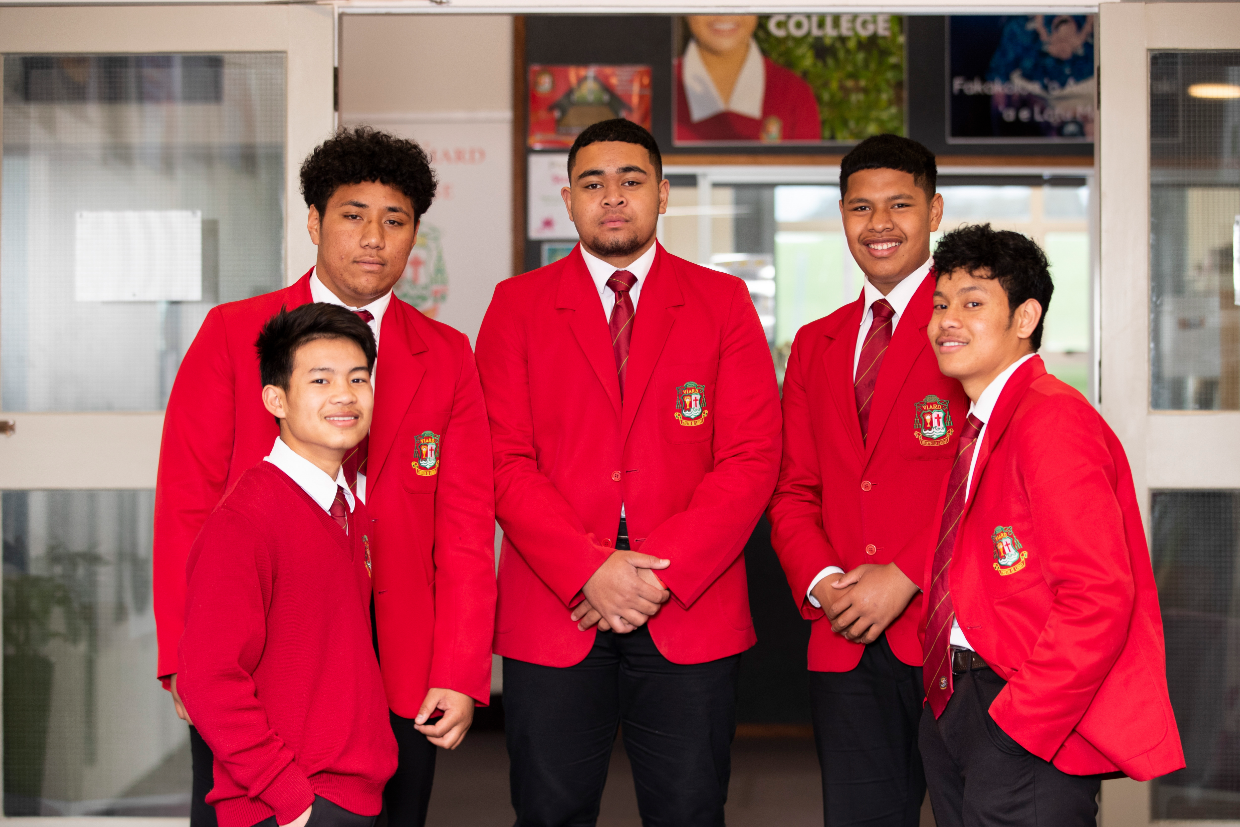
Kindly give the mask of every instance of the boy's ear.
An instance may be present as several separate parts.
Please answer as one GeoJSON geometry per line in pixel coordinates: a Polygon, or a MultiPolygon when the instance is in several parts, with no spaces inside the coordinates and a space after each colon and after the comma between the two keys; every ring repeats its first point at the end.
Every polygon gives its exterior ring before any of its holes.
{"type": "Polygon", "coordinates": [[[286,392],[277,386],[273,385],[265,385],[262,390],[262,399],[266,410],[278,419],[285,419],[287,411],[287,399],[286,392]]]}
{"type": "Polygon", "coordinates": [[[1013,314],[1017,325],[1017,336],[1022,339],[1030,339],[1042,318],[1043,313],[1041,304],[1036,299],[1030,298],[1020,305],[1013,314]]]}
{"type": "Polygon", "coordinates": [[[935,193],[930,203],[930,226],[931,232],[937,231],[943,217],[944,205],[941,194],[935,193]]]}

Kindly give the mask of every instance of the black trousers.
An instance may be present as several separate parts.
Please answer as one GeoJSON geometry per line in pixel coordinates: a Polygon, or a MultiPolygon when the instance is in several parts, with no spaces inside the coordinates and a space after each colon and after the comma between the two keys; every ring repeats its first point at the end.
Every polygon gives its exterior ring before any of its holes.
{"type": "MultiPolygon", "coordinates": [[[[305,827],[374,827],[376,816],[364,816],[351,812],[321,796],[316,795],[312,807],[310,816],[305,827]]],[[[277,820],[274,815],[254,825],[254,827],[277,827],[277,820]]]]}
{"type": "Polygon", "coordinates": [[[896,657],[884,635],[866,647],[858,666],[846,673],[811,672],[811,703],[815,740],[821,767],[825,826],[865,825],[869,827],[918,827],[926,786],[917,740],[923,696],[921,669],[904,664],[896,657]]]}
{"type": "Polygon", "coordinates": [[[1030,753],[1000,729],[989,714],[989,707],[1006,683],[991,669],[976,669],[955,675],[953,695],[937,722],[929,706],[924,709],[920,730],[920,742],[936,824],[941,827],[1093,827],[1096,823],[1099,776],[1070,776],[1030,753]]]}
{"type": "Polygon", "coordinates": [[[646,626],[631,633],[598,632],[593,648],[581,663],[561,669],[504,658],[504,701],[512,802],[518,827],[590,827],[596,823],[618,725],[631,763],[642,822],[645,827],[722,827],[730,773],[730,749],[735,730],[739,655],[701,664],[675,665],[659,653],[646,626]]]}
{"type": "MultiPolygon", "coordinates": [[[[398,748],[399,761],[396,773],[386,786],[384,792],[384,809],[378,818],[379,825],[390,827],[424,827],[432,788],[437,748],[429,742],[425,736],[415,730],[413,720],[389,713],[398,748]]],[[[191,748],[193,775],[190,827],[217,827],[216,810],[204,800],[213,786],[213,753],[194,727],[190,727],[191,748]]],[[[325,824],[321,827],[338,827],[334,824],[325,824]]]]}

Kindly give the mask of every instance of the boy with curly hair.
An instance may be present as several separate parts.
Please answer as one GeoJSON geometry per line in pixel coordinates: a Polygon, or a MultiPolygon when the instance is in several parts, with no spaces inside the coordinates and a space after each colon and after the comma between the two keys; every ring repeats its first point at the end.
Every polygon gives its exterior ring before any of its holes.
{"type": "MultiPolygon", "coordinates": [[[[208,516],[245,471],[265,457],[277,434],[276,424],[261,402],[261,379],[253,342],[264,323],[281,309],[320,301],[344,306],[368,323],[378,346],[373,428],[342,463],[348,484],[377,523],[371,540],[376,648],[399,752],[399,767],[383,793],[388,822],[395,827],[425,822],[437,747],[455,749],[471,725],[475,704],[489,702],[492,631],[495,601],[493,487],[489,429],[468,337],[425,316],[393,294],[415,243],[419,222],[433,201],[437,179],[419,145],[366,127],[345,128],[314,150],[301,167],[301,186],[308,210],[307,229],[318,250],[315,266],[287,289],[213,308],[183,360],[167,406],[156,489],[154,558],[160,677],[172,693],[180,717],[190,722],[177,696],[176,659],[184,616],[186,556],[208,516]]],[[[195,768],[191,827],[212,827],[215,818],[204,797],[212,785],[210,749],[190,725],[195,768]]]]}

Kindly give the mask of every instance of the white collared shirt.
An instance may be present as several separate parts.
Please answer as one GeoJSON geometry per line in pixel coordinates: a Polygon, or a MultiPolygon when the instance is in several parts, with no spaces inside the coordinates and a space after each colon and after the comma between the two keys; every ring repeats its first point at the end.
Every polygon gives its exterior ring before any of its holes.
{"type": "MultiPolygon", "coordinates": [[[[361,308],[357,308],[347,305],[332,292],[320,279],[316,269],[310,280],[311,297],[313,301],[337,305],[353,311],[366,310],[370,312],[373,318],[368,324],[374,336],[377,354],[378,350],[381,325],[383,316],[390,303],[392,295],[391,290],[373,302],[361,308]]],[[[366,475],[360,472],[357,477],[356,491],[359,498],[366,503],[366,475]]],[[[377,378],[378,358],[371,373],[371,382],[372,392],[377,386],[377,378]]]]}
{"type": "Polygon", "coordinates": [[[895,314],[892,319],[892,331],[893,335],[911,300],[929,273],[934,260],[928,259],[925,263],[898,284],[885,297],[867,278],[864,282],[863,295],[865,303],[865,308],[858,330],[854,355],[854,380],[864,344],[874,319],[873,304],[879,300],[886,299],[893,309],[895,314]]]}
{"type": "Polygon", "coordinates": [[[616,300],[616,294],[606,283],[618,269],[624,269],[636,277],[637,281],[629,293],[635,312],[638,304],[640,292],[652,266],[657,250],[657,244],[652,244],[650,248],[637,259],[624,268],[618,268],[593,255],[582,244],[580,249],[585,263],[602,301],[605,317],[609,319],[616,300]]]}
{"type": "Polygon", "coordinates": [[[682,84],[692,123],[697,123],[724,112],[731,112],[758,120],[762,115],[766,83],[765,66],[761,52],[755,40],[751,38],[747,54],[728,101],[723,101],[705,65],[696,41],[691,40],[684,54],[682,64],[682,84]]]}
{"type": "Polygon", "coordinates": [[[281,438],[277,437],[269,455],[264,460],[271,463],[288,476],[300,487],[328,514],[336,497],[338,488],[343,489],[349,511],[353,512],[355,505],[354,496],[350,491],[344,476],[343,467],[339,470],[335,480],[313,463],[290,448],[281,438]]]}
{"type": "MultiPolygon", "coordinates": [[[[608,279],[620,269],[600,259],[587,251],[584,245],[580,245],[581,254],[602,301],[605,317],[609,320],[616,301],[616,293],[607,286],[608,279]]],[[[623,269],[635,276],[637,280],[629,294],[635,313],[642,286],[651,269],[658,247],[657,243],[653,243],[647,251],[623,269]]],[[[621,518],[626,517],[623,502],[621,508],[621,518]]]]}
{"type": "MultiPolygon", "coordinates": [[[[355,312],[362,310],[368,311],[372,314],[373,318],[368,324],[374,336],[377,350],[379,342],[382,318],[390,302],[392,294],[391,290],[375,301],[363,307],[353,307],[346,304],[339,298],[320,280],[316,269],[310,280],[310,288],[312,300],[317,303],[328,303],[343,307],[355,312]]],[[[374,384],[374,377],[372,373],[372,387],[374,384]]]]}
{"type": "MultiPolygon", "coordinates": [[[[1036,354],[1030,353],[1012,363],[991,382],[970,407],[969,414],[975,417],[983,423],[981,430],[974,445],[966,486],[966,504],[971,493],[973,476],[990,418],[1006,384],[1017,369],[1036,354]]],[[[950,645],[972,650],[959,625],[958,620],[954,619],[950,639],[950,645]]]]}
{"type": "MultiPolygon", "coordinates": [[[[858,329],[855,347],[853,371],[854,380],[864,344],[874,319],[873,304],[882,299],[886,299],[893,309],[895,314],[892,319],[892,334],[905,313],[909,303],[928,275],[933,263],[932,257],[898,284],[885,297],[867,278],[864,283],[863,294],[865,309],[858,329]]],[[[820,603],[811,593],[821,580],[832,574],[845,574],[844,570],[837,566],[828,566],[818,573],[811,583],[807,592],[807,598],[813,607],[820,608],[820,603]]]]}

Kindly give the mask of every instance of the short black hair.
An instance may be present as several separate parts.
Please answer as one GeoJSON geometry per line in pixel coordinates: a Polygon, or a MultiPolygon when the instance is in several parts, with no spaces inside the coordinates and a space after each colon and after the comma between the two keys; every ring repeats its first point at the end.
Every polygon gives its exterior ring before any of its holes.
{"type": "Polygon", "coordinates": [[[621,118],[617,118],[599,122],[587,127],[578,135],[571,148],[568,156],[567,169],[570,179],[578,151],[584,147],[595,143],[606,142],[622,142],[635,144],[645,148],[655,169],[657,178],[662,180],[662,163],[661,154],[656,141],[649,131],[634,122],[621,118]]]}
{"type": "Polygon", "coordinates": [[[427,154],[416,142],[396,137],[368,126],[341,127],[335,135],[314,149],[302,164],[300,172],[301,191],[308,207],[314,207],[322,217],[332,195],[342,186],[361,183],[376,182],[396,188],[412,201],[415,222],[429,209],[436,193],[437,179],[427,154]]]}
{"type": "Polygon", "coordinates": [[[285,306],[265,323],[255,343],[259,358],[260,375],[263,386],[272,385],[288,391],[296,353],[302,346],[319,339],[344,339],[357,343],[365,356],[368,369],[373,371],[377,350],[374,336],[368,324],[353,312],[341,306],[327,303],[309,303],[290,311],[285,306]]]}
{"type": "Polygon", "coordinates": [[[993,229],[989,223],[963,226],[944,235],[937,244],[933,257],[938,277],[948,276],[961,269],[975,277],[997,279],[1006,293],[1011,316],[1027,299],[1034,299],[1041,305],[1042,316],[1030,339],[1034,353],[1039,350],[1044,326],[1053,292],[1053,286],[1048,259],[1042,249],[1031,239],[1019,233],[993,229]]]}
{"type": "Polygon", "coordinates": [[[854,173],[871,169],[891,169],[908,173],[913,176],[915,184],[927,194],[928,199],[932,199],[936,193],[937,179],[937,168],[934,154],[918,141],[892,134],[882,134],[865,139],[851,150],[841,162],[840,182],[841,198],[846,194],[849,176],[854,173]]]}

